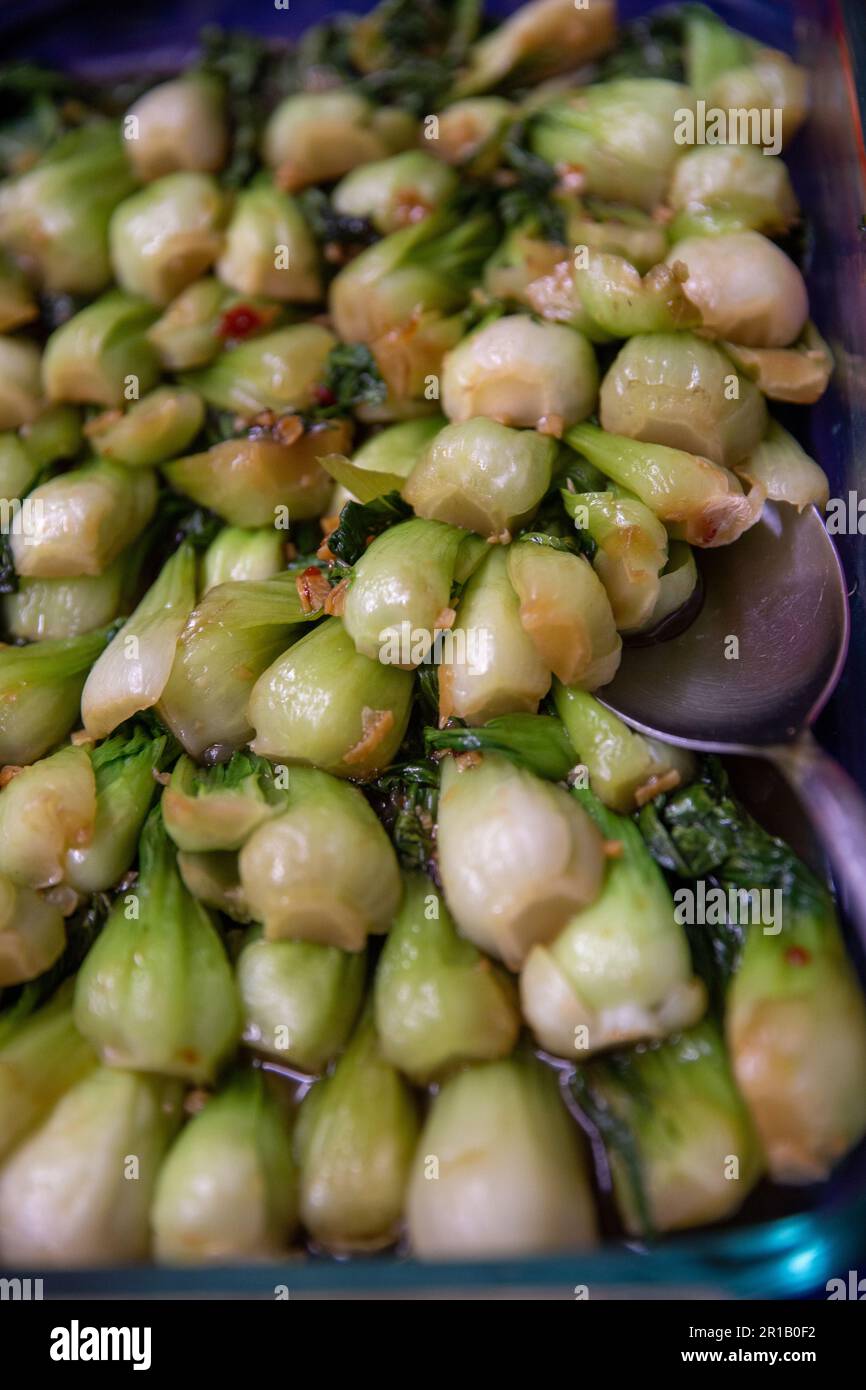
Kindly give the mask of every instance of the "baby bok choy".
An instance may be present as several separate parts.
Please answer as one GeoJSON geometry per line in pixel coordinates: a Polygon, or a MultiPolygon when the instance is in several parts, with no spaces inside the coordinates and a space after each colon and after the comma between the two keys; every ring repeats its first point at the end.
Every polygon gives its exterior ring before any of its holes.
{"type": "Polygon", "coordinates": [[[237,1072],[217,1094],[209,1098],[173,1143],[159,1172],[152,1209],[154,1252],[159,1263],[180,1265],[271,1258],[285,1249],[297,1225],[298,1181],[288,1121],[277,1096],[269,1091],[265,1073],[251,1070],[237,1072]]]}
{"type": "Polygon", "coordinates": [[[685,932],[677,919],[672,894],[633,822],[608,810],[590,791],[577,789],[568,794],[579,802],[604,839],[607,856],[606,871],[595,900],[570,915],[559,932],[536,940],[523,963],[520,981],[522,1011],[540,1044],[556,1056],[578,1059],[619,1043],[664,1037],[698,1021],[706,1008],[706,990],[693,971],[685,932]]]}
{"type": "Polygon", "coordinates": [[[554,1074],[527,1051],[519,1051],[513,1058],[470,1066],[443,1083],[434,1099],[412,1164],[407,1199],[407,1222],[412,1251],[422,1258],[484,1258],[591,1248],[596,1242],[596,1221],[581,1137],[560,1096],[554,1074]]]}
{"type": "Polygon", "coordinates": [[[708,1224],[728,1217],[739,1209],[763,1173],[764,1162],[758,1137],[736,1084],[720,1032],[714,1023],[707,1021],[664,1042],[618,1051],[578,1068],[572,1081],[575,1098],[601,1134],[610,1166],[617,1209],[628,1233],[643,1236],[708,1224]]]}
{"type": "Polygon", "coordinates": [[[595,900],[604,878],[604,843],[591,817],[564,788],[541,779],[499,753],[472,754],[462,767],[450,756],[443,761],[438,817],[439,869],[447,905],[461,935],[512,969],[520,968],[536,943],[551,941],[575,913],[595,900]]]}
{"type": "Polygon", "coordinates": [[[770,1176],[779,1183],[821,1181],[866,1132],[866,1004],[844,946],[830,895],[785,843],[762,830],[732,793],[717,762],[709,760],[696,781],[645,806],[638,817],[646,841],[659,862],[690,885],[709,876],[722,890],[729,905],[719,925],[702,927],[710,948],[707,975],[721,996],[726,1040],[734,1073],[765,1152],[770,1176]]]}
{"type": "Polygon", "coordinates": [[[240,1008],[231,967],[211,914],[187,892],[179,876],[174,850],[157,807],[149,816],[141,836],[139,876],[133,890],[115,902],[107,922],[84,961],[76,983],[75,1018],[80,1031],[98,1050],[107,1066],[177,1077],[196,1084],[211,1083],[236,1046],[240,1031],[240,1008]]]}

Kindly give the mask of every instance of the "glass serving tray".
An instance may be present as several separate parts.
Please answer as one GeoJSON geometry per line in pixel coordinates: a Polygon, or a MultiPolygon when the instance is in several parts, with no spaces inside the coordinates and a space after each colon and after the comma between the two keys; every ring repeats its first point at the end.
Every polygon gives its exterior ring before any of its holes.
{"type": "MultiPolygon", "coordinates": [[[[133,1267],[52,1272],[45,1280],[46,1297],[138,1298],[366,1298],[563,1298],[699,1298],[824,1296],[824,1283],[866,1263],[866,1142],[822,1186],[776,1191],[769,1210],[766,1199],[751,1200],[734,1225],[666,1239],[654,1245],[613,1240],[595,1253],[516,1260],[426,1264],[395,1254],[349,1261],[298,1257],[278,1263],[197,1270],[133,1267]]],[[[786,157],[800,199],[811,219],[807,274],[813,318],[833,349],[837,369],[830,390],[810,413],[811,451],[829,475],[832,497],[866,496],[866,28],[864,0],[732,0],[711,5],[722,17],[759,40],[791,52],[812,74],[812,116],[786,157]]],[[[120,72],[169,69],[189,60],[200,28],[209,22],[289,38],[334,10],[364,11],[372,6],[359,1],[290,0],[288,9],[246,0],[152,0],[140,9],[92,0],[6,0],[0,13],[4,58],[29,57],[98,77],[120,72]]],[[[840,687],[818,726],[819,736],[866,790],[866,724],[861,697],[866,687],[866,538],[853,535],[837,537],[850,582],[853,632],[849,659],[840,687]]],[[[762,768],[755,810],[769,828],[787,834],[809,859],[815,857],[799,826],[780,820],[785,804],[767,792],[767,771],[762,768]]],[[[644,0],[619,0],[620,23],[655,8],[644,0]]],[[[490,11],[506,14],[517,7],[517,0],[487,0],[490,11]]],[[[749,768],[730,769],[749,798],[749,768]]],[[[864,960],[854,951],[865,984],[864,960]]]]}

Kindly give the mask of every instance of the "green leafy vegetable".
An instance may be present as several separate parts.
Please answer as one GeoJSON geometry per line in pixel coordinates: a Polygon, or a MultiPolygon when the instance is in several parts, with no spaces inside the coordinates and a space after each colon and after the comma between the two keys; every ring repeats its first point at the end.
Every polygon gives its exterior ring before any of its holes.
{"type": "Polygon", "coordinates": [[[387,387],[380,374],[372,353],[365,344],[339,344],[331,350],[326,363],[325,376],[319,394],[321,402],[314,413],[316,418],[321,419],[347,414],[353,408],[362,404],[379,405],[386,397],[387,387]]]}
{"type": "Polygon", "coordinates": [[[500,752],[539,775],[554,781],[564,780],[570,770],[579,761],[559,718],[528,713],[517,713],[493,718],[481,727],[426,728],[424,732],[425,746],[428,752],[450,751],[455,752],[500,752]]]}
{"type": "Polygon", "coordinates": [[[354,565],[364,552],[370,540],[392,526],[412,516],[412,509],[397,492],[391,492],[366,504],[349,501],[340,512],[340,525],[328,536],[328,546],[333,556],[349,565],[354,565]]]}
{"type": "Polygon", "coordinates": [[[393,841],[402,866],[407,870],[418,869],[425,871],[438,882],[435,853],[435,826],[439,787],[439,772],[434,762],[397,764],[369,785],[368,794],[393,841]]]}
{"type": "Polygon", "coordinates": [[[552,199],[558,180],[555,169],[544,159],[530,151],[526,145],[526,124],[520,123],[512,129],[503,146],[503,161],[514,177],[514,182],[507,186],[499,200],[499,210],[506,227],[513,227],[531,216],[536,219],[541,235],[550,240],[565,243],[567,238],[563,211],[552,199]]]}

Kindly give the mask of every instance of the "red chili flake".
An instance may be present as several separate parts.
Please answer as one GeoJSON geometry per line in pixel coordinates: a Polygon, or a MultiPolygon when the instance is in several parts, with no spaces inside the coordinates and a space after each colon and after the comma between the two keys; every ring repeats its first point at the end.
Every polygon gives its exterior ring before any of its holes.
{"type": "Polygon", "coordinates": [[[313,387],[313,398],[316,404],[321,407],[328,407],[335,404],[337,398],[333,391],[325,385],[318,385],[313,387]]]}
{"type": "Polygon", "coordinates": [[[258,310],[249,305],[239,304],[228,309],[222,314],[218,331],[218,336],[223,339],[244,339],[263,325],[264,319],[258,310]]]}
{"type": "Polygon", "coordinates": [[[792,946],[786,950],[785,957],[787,962],[793,965],[807,965],[811,960],[811,954],[806,948],[798,946],[792,946]]]}

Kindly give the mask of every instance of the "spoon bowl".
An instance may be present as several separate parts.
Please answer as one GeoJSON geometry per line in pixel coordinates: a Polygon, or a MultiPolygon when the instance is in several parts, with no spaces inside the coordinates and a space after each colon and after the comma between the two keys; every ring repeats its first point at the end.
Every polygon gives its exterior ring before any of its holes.
{"type": "Polygon", "coordinates": [[[849,633],[848,590],[839,557],[817,510],[767,503],[757,524],[733,545],[704,551],[698,557],[704,592],[702,607],[691,624],[669,640],[625,648],[618,676],[598,693],[603,703],[632,727],[649,736],[702,751],[768,757],[796,790],[829,858],[845,909],[866,945],[866,804],[854,782],[818,745],[808,730],[833,693],[846,659],[849,633]]]}
{"type": "Polygon", "coordinates": [[[673,639],[626,649],[617,677],[599,693],[600,700],[635,728],[671,742],[717,752],[753,751],[754,746],[788,742],[814,721],[835,687],[846,658],[849,626],[846,582],[837,552],[814,506],[799,514],[793,507],[766,503],[760,521],[733,545],[697,552],[704,592],[702,607],[693,622],[673,639]]]}

